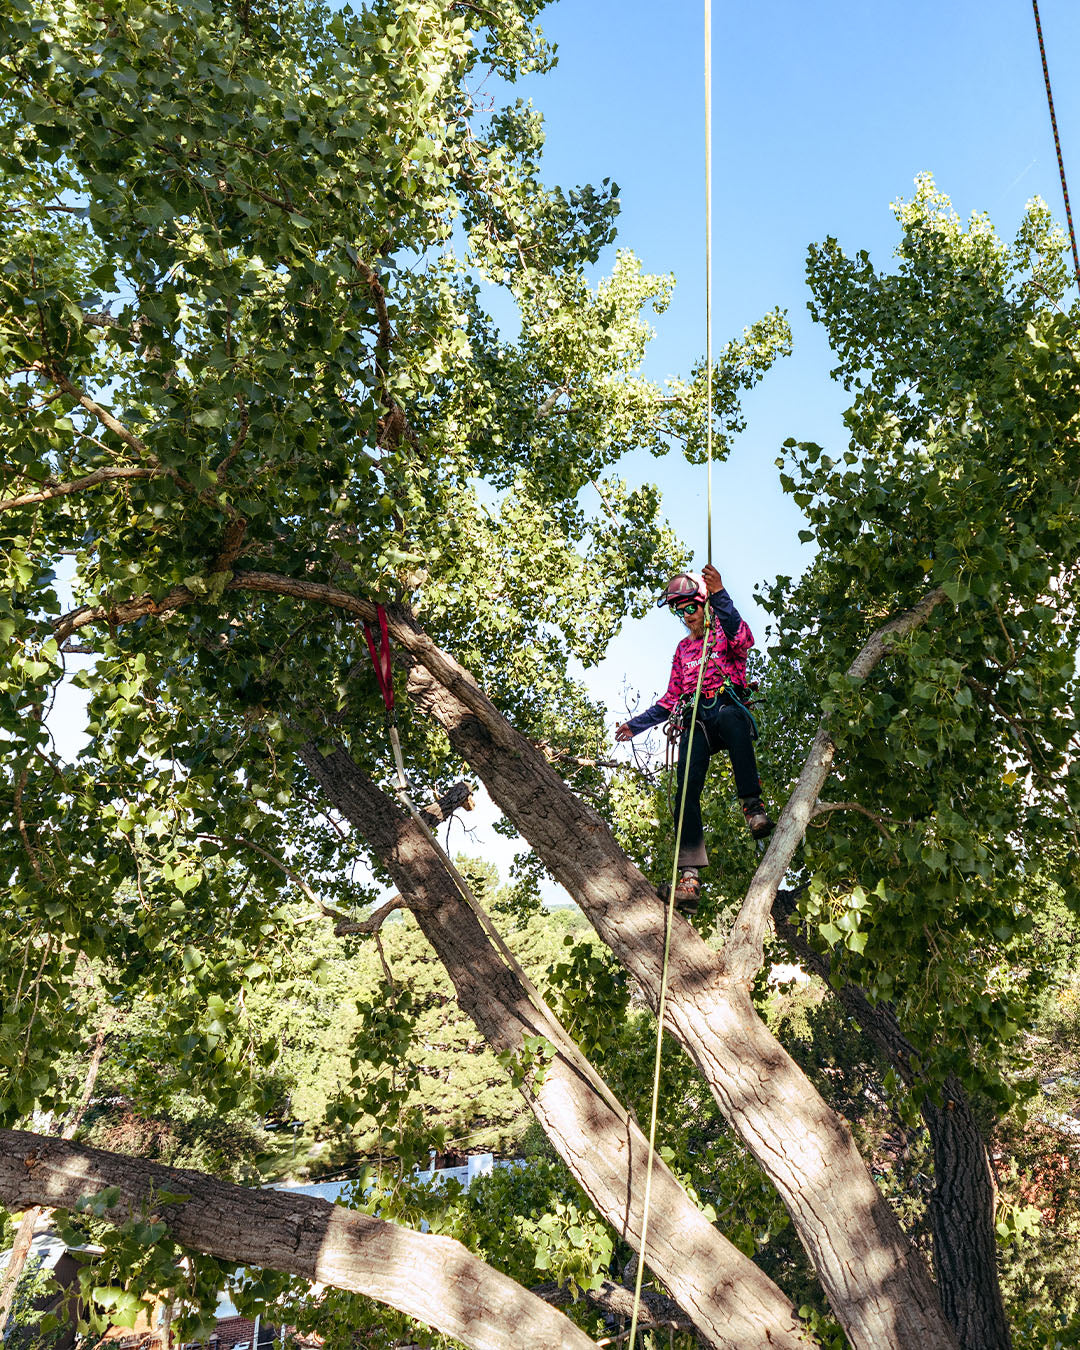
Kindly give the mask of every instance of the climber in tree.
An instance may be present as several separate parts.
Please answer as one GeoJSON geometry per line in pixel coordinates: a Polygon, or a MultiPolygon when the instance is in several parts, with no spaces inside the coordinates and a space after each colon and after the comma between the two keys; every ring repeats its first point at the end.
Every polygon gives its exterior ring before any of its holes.
{"type": "Polygon", "coordinates": [[[618,727],[615,740],[625,742],[638,733],[667,720],[673,723],[680,737],[677,789],[674,801],[676,828],[685,775],[689,774],[678,862],[680,875],[675,892],[676,903],[687,909],[695,909],[700,890],[699,869],[707,865],[700,801],[710,755],[724,748],[728,753],[746,822],[754,839],[764,838],[776,827],[764,808],[753,742],[757,733],[756,724],[745,704],[749,694],[746,681],[746,655],[755,642],[750,629],[738,613],[716,569],[707,564],[702,575],[680,574],[672,578],[657,605],[667,605],[689,631],[676,647],[668,689],[658,702],[618,727]],[[706,664],[692,740],[688,733],[695,690],[705,642],[705,602],[712,608],[706,664]]]}

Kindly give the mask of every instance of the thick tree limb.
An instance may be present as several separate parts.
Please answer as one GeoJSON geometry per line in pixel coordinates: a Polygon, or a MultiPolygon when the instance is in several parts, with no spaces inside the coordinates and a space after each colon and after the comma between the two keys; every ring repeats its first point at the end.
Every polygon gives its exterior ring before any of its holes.
{"type": "MultiPolygon", "coordinates": [[[[724,1114],[779,1190],[855,1350],[898,1350],[915,1342],[924,1350],[951,1350],[956,1344],[925,1266],[875,1186],[846,1126],[830,1109],[758,1017],[746,989],[750,978],[736,979],[686,922],[676,917],[672,939],[667,1025],[699,1066],[724,1114]]],[[[468,673],[424,633],[404,610],[388,607],[391,635],[426,671],[414,670],[409,684],[420,704],[446,728],[453,745],[483,780],[493,798],[579,904],[618,960],[632,973],[655,1008],[660,982],[662,923],[654,889],[619,849],[602,817],[574,796],[535,747],[510,726],[468,673]]],[[[332,604],[371,619],[375,606],[337,588],[266,573],[243,573],[230,579],[229,588],[263,591],[332,604]]],[[[912,613],[877,631],[851,669],[858,676],[871,669],[897,634],[923,622],[945,595],[935,590],[912,613]]],[[[783,869],[770,886],[759,887],[757,900],[767,899],[764,924],[783,869]]],[[[107,617],[81,614],[75,626],[107,617]]]]}
{"type": "MultiPolygon", "coordinates": [[[[611,1095],[559,1023],[534,1002],[515,971],[507,966],[420,828],[362,773],[343,749],[325,757],[310,745],[301,752],[303,761],[338,810],[355,825],[400,888],[454,984],[459,1003],[495,1051],[522,1052],[525,1035],[545,1037],[556,1050],[541,1082],[522,1089],[544,1130],[600,1213],[635,1247],[640,1244],[642,1198],[648,1150],[647,1139],[621,1108],[613,1109],[611,1095]]],[[[655,1159],[647,1260],[710,1344],[732,1350],[803,1345],[790,1302],[762,1272],[708,1223],[664,1163],[655,1159]]]]}
{"type": "MultiPolygon", "coordinates": [[[[385,607],[391,636],[404,650],[424,664],[441,683],[490,726],[491,735],[506,746],[514,745],[506,724],[468,672],[432,641],[400,606],[385,607]]],[[[262,571],[237,571],[226,584],[225,590],[273,594],[340,608],[372,623],[378,617],[375,604],[334,585],[262,571]]],[[[60,644],[81,627],[103,623],[114,627],[151,615],[164,618],[201,599],[192,590],[176,586],[158,600],[148,594],[111,606],[84,606],[61,617],[54,625],[54,634],[60,644]]]]}
{"type": "MultiPolygon", "coordinates": [[[[926,1350],[956,1346],[928,1272],[875,1185],[847,1128],[757,1016],[745,983],[729,978],[717,955],[682,917],[675,916],[672,932],[667,1026],[699,1066],[722,1112],[779,1190],[855,1350],[904,1350],[913,1343],[926,1350]]],[[[580,906],[621,964],[636,978],[654,1009],[660,987],[664,917],[653,886],[622,853],[601,816],[574,796],[536,748],[505,722],[475,684],[472,702],[485,702],[485,716],[479,717],[427,670],[416,666],[408,684],[415,703],[442,725],[456,749],[486,785],[489,793],[580,906]],[[503,720],[496,737],[491,721],[503,720]]]]}
{"type": "Polygon", "coordinates": [[[166,1224],[168,1233],[183,1246],[232,1262],[280,1271],[371,1297],[479,1350],[515,1350],[523,1344],[585,1350],[595,1344],[556,1309],[480,1261],[455,1240],[417,1232],[314,1198],[271,1189],[241,1187],[191,1170],[169,1168],[134,1158],[18,1131],[0,1131],[0,1201],[15,1211],[35,1204],[72,1210],[81,1197],[116,1187],[119,1193],[102,1217],[117,1225],[150,1212],[166,1224]],[[166,1194],[185,1197],[165,1206],[155,1197],[166,1194]]]}
{"type": "MultiPolygon", "coordinates": [[[[725,946],[722,960],[725,973],[735,980],[750,982],[760,969],[763,957],[763,941],[776,893],[811,820],[818,796],[831,770],[835,746],[828,730],[828,718],[823,716],[798,781],[782,811],[767,848],[748,889],[725,946]]],[[[848,679],[864,680],[898,639],[926,623],[936,607],[948,599],[941,587],[931,591],[911,610],[881,626],[871,636],[846,671],[848,679]]]]}
{"type": "MultiPolygon", "coordinates": [[[[1012,1340],[997,1277],[997,1246],[994,1225],[995,1198],[988,1154],[965,1091],[955,1076],[949,1075],[940,1099],[929,1093],[922,1097],[920,1107],[934,1150],[934,1189],[929,1208],[936,1267],[944,1311],[957,1331],[963,1350],[1010,1350],[1012,1340]]],[[[872,1004],[858,984],[833,984],[830,960],[812,947],[795,920],[795,898],[790,892],[780,891],[772,911],[777,934],[804,967],[828,983],[850,1018],[872,1041],[909,1087],[916,1084],[919,1054],[903,1032],[894,1009],[888,1004],[872,1004]]]]}
{"type": "Polygon", "coordinates": [[[105,624],[111,627],[119,626],[150,615],[166,618],[177,610],[194,602],[199,598],[186,587],[176,587],[158,601],[148,594],[110,606],[96,606],[84,605],[64,615],[54,623],[54,635],[59,645],[63,645],[73,632],[89,625],[105,624]]]}
{"type": "MultiPolygon", "coordinates": [[[[17,1229],[7,1264],[0,1279],[0,1343],[5,1339],[4,1333],[11,1311],[18,1285],[28,1258],[37,1224],[51,1213],[51,1208],[35,1204],[25,1211],[17,1229]]],[[[113,1014],[109,1008],[98,1029],[79,1101],[63,1126],[60,1136],[64,1141],[72,1139],[83,1119],[90,1104],[104,1055],[106,1039],[113,1014]]]]}
{"type": "Polygon", "coordinates": [[[17,497],[0,500],[0,512],[30,505],[36,505],[55,498],[80,492],[104,482],[128,479],[145,479],[163,476],[165,472],[161,469],[130,466],[102,467],[83,478],[61,483],[51,483],[34,492],[17,497]]]}

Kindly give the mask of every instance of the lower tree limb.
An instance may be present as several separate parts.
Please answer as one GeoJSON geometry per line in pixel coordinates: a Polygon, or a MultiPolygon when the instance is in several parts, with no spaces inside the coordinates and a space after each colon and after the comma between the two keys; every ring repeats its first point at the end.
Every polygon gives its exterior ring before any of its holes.
{"type": "MultiPolygon", "coordinates": [[[[847,1128],[761,1021],[750,999],[746,982],[735,979],[691,926],[676,915],[672,933],[667,1025],[701,1070],[721,1110],[780,1193],[835,1312],[855,1350],[953,1350],[957,1344],[924,1261],[908,1240],[875,1184],[847,1128]]],[[[622,965],[635,977],[654,1009],[658,999],[663,951],[663,916],[652,885],[622,853],[603,818],[571,792],[540,753],[487,702],[482,718],[432,675],[426,667],[414,667],[408,684],[415,703],[442,725],[455,749],[483,781],[491,796],[575,900],[622,965]]],[[[470,704],[485,696],[473,685],[470,704]]]]}
{"type": "MultiPolygon", "coordinates": [[[[13,1305],[17,1287],[29,1255],[36,1225],[50,1211],[38,1206],[32,1206],[23,1216],[16,1234],[11,1252],[0,1283],[0,1341],[4,1340],[4,1331],[13,1305]]],[[[73,1138],[89,1107],[104,1055],[106,1039],[112,1019],[112,1010],[106,1012],[95,1036],[93,1052],[85,1075],[79,1100],[61,1132],[61,1137],[66,1140],[73,1138]]]]}
{"type": "Polygon", "coordinates": [[[524,1344],[586,1350],[595,1343],[556,1309],[472,1255],[457,1241],[414,1231],[310,1197],[272,1189],[244,1187],[189,1170],[172,1168],[26,1132],[0,1130],[0,1201],[16,1211],[34,1205],[72,1210],[81,1197],[116,1187],[118,1194],[102,1217],[116,1225],[153,1213],[181,1245],[231,1262],[280,1271],[374,1298],[478,1350],[518,1350],[524,1344]],[[167,1193],[185,1198],[164,1206],[154,1198],[167,1193]]]}

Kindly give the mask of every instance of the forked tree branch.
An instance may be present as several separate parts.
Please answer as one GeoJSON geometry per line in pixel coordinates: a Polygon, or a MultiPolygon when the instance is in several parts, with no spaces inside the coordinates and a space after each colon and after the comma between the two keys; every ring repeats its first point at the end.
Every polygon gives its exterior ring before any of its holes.
{"type": "MultiPolygon", "coordinates": [[[[784,807],[763,858],[754,875],[720,958],[726,976],[738,982],[751,982],[763,961],[763,940],[776,894],[816,808],[818,797],[832,767],[835,746],[828,729],[828,718],[823,716],[794,790],[784,807]]],[[[897,640],[926,623],[936,608],[947,599],[944,589],[934,588],[914,608],[881,626],[872,634],[847,670],[848,679],[864,680],[897,640]]]]}
{"type": "MultiPolygon", "coordinates": [[[[511,750],[515,743],[508,727],[470,674],[436,644],[400,606],[390,605],[385,607],[390,633],[396,642],[429,669],[434,677],[483,721],[496,743],[511,750]]],[[[275,594],[340,608],[370,622],[378,618],[375,604],[342,588],[317,581],[261,571],[236,571],[227,583],[224,590],[275,594]]],[[[54,635],[61,644],[74,632],[87,625],[105,624],[115,627],[152,614],[164,618],[201,599],[187,587],[175,587],[158,600],[148,594],[111,606],[84,606],[61,617],[54,626],[54,635]]]]}
{"type": "MultiPolygon", "coordinates": [[[[779,1190],[852,1343],[876,1349],[917,1343],[934,1350],[956,1346],[928,1273],[877,1190],[847,1130],[763,1024],[747,996],[748,980],[734,978],[692,928],[679,918],[673,925],[668,1025],[701,1068],[722,1111],[779,1190]],[[878,1296],[868,1301],[852,1292],[862,1279],[873,1280],[878,1296]]],[[[510,726],[471,675],[419,628],[407,610],[393,605],[386,611],[393,640],[423,668],[427,694],[409,687],[420,706],[443,724],[453,746],[479,775],[492,795],[587,914],[599,934],[653,1001],[659,990],[662,918],[651,884],[620,851],[603,819],[575,797],[532,743],[510,726]]],[[[373,618],[376,606],[337,588],[269,573],[237,573],[226,584],[233,590],[264,591],[338,606],[361,617],[373,618]]],[[[939,590],[924,598],[917,610],[878,630],[851,668],[855,675],[868,673],[896,636],[922,622],[945,595],[939,590]]],[[[75,626],[108,616],[78,615],[75,626]]]]}
{"type": "Polygon", "coordinates": [[[80,492],[104,482],[127,479],[145,479],[163,476],[165,471],[161,469],[130,466],[113,466],[101,468],[82,478],[60,483],[49,483],[37,491],[17,497],[0,500],[0,512],[22,507],[39,504],[63,496],[80,492]]]}
{"type": "Polygon", "coordinates": [[[149,447],[139,436],[70,380],[63,370],[54,365],[36,362],[34,368],[51,380],[64,394],[73,399],[87,412],[145,462],[155,473],[167,477],[184,491],[193,495],[203,502],[212,502],[228,516],[234,520],[239,514],[231,503],[220,501],[210,489],[200,492],[178,470],[165,466],[149,447]]]}
{"type": "MultiPolygon", "coordinates": [[[[763,958],[763,938],[775,895],[815,811],[818,797],[832,767],[835,746],[828,730],[828,719],[823,716],[793,792],[784,807],[765,854],[751,882],[720,959],[725,976],[739,983],[750,982],[759,969],[763,958]]],[[[391,636],[442,685],[478,717],[495,743],[505,749],[515,750],[514,733],[467,670],[444,652],[401,607],[387,606],[386,613],[391,636]]],[[[279,594],[342,608],[370,621],[376,617],[376,605],[337,586],[273,573],[235,571],[224,589],[279,594]]],[[[899,639],[926,623],[936,608],[948,598],[943,588],[934,588],[911,609],[881,626],[870,636],[847,670],[848,679],[864,680],[899,639]]],[[[56,636],[61,643],[76,629],[90,623],[129,621],[149,613],[166,615],[198,599],[186,587],[178,587],[156,602],[149,595],[112,607],[84,607],[63,617],[56,626],[56,636]]]]}
{"type": "Polygon", "coordinates": [[[875,812],[861,804],[853,801],[829,802],[818,800],[812,812],[812,818],[847,810],[854,811],[864,816],[871,821],[887,840],[892,838],[887,828],[887,824],[902,824],[911,825],[910,821],[898,822],[887,816],[875,812]]]}
{"type": "Polygon", "coordinates": [[[404,897],[398,892],[365,919],[361,920],[351,918],[336,910],[324,906],[321,912],[339,919],[334,928],[334,935],[338,937],[362,934],[374,935],[378,933],[386,919],[395,911],[410,907],[404,897]]]}

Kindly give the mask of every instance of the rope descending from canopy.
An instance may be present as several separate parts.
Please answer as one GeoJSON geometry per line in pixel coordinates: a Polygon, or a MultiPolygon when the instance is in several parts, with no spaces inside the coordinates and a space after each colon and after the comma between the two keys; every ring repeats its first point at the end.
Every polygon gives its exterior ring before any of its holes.
{"type": "Polygon", "coordinates": [[[1051,85],[1038,5],[1038,0],[1032,0],[1033,9],[1049,110],[1064,201],[1067,221],[1078,288],[1080,288],[1080,256],[1072,216],[1057,122],[1052,95],[1051,85]]]}
{"type": "MultiPolygon", "coordinates": [[[[628,1346],[634,1348],[639,1318],[643,1275],[647,1245],[653,1169],[656,1142],[664,1020],[668,985],[670,945],[678,872],[678,863],[689,779],[687,772],[683,777],[666,910],[661,979],[657,1010],[657,1024],[643,1214],[628,1346]]],[[[704,1],[705,155],[705,244],[706,398],[705,413],[707,460],[707,561],[712,565],[712,466],[713,430],[712,277],[712,149],[711,0],[704,1]]],[[[702,652],[690,718],[685,734],[692,742],[709,648],[711,608],[706,598],[704,610],[705,625],[702,652]]]]}
{"type": "Polygon", "coordinates": [[[712,566],[712,468],[713,446],[713,362],[712,339],[712,145],[711,0],[705,0],[704,29],[705,135],[705,240],[706,404],[705,414],[707,459],[707,562],[712,566]]]}

